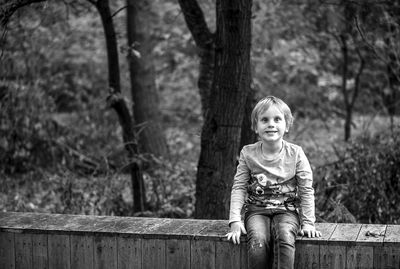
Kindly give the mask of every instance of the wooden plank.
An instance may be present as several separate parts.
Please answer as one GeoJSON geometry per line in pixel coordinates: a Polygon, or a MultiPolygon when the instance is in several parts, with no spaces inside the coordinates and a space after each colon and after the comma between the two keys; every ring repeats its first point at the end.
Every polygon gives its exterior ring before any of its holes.
{"type": "Polygon", "coordinates": [[[386,229],[385,236],[383,240],[383,247],[375,246],[374,249],[374,268],[381,269],[396,269],[400,268],[400,225],[388,225],[386,229]]]}
{"type": "Polygon", "coordinates": [[[340,223],[342,224],[338,224],[329,240],[329,242],[340,243],[348,245],[355,245],[356,243],[357,238],[362,226],[361,224],[350,224],[340,223]]]}
{"type": "Polygon", "coordinates": [[[117,241],[115,236],[108,236],[100,234],[94,235],[94,268],[99,269],[110,269],[117,268],[117,241]]]}
{"type": "Polygon", "coordinates": [[[165,258],[165,240],[161,239],[142,239],[142,268],[145,269],[160,268],[164,268],[166,259],[165,258]]]}
{"type": "Polygon", "coordinates": [[[48,234],[48,251],[49,269],[70,269],[70,239],[69,235],[61,234],[48,234]]]}
{"type": "MultiPolygon", "coordinates": [[[[203,240],[219,240],[224,239],[227,237],[225,236],[229,231],[228,221],[216,220],[209,220],[205,222],[204,223],[203,228],[196,236],[196,238],[200,238],[203,240]]],[[[241,240],[244,240],[244,237],[242,237],[241,240]]]]}
{"type": "Polygon", "coordinates": [[[400,243],[400,225],[387,225],[386,231],[385,234],[384,241],[383,241],[385,246],[391,246],[389,245],[398,246],[400,243]]]}
{"type": "Polygon", "coordinates": [[[183,269],[190,268],[190,240],[181,239],[168,239],[170,240],[166,240],[166,268],[173,269],[183,269]]]}
{"type": "Polygon", "coordinates": [[[248,258],[247,247],[247,243],[245,242],[241,242],[240,247],[240,268],[244,268],[244,269],[248,268],[248,258]]]}
{"type": "Polygon", "coordinates": [[[210,269],[214,269],[215,267],[215,241],[207,240],[192,240],[191,243],[191,269],[201,269],[205,268],[210,269]]]}
{"type": "Polygon", "coordinates": [[[323,269],[341,269],[345,268],[346,264],[346,247],[345,245],[335,244],[324,244],[320,245],[320,268],[323,269]]]}
{"type": "Polygon", "coordinates": [[[218,269],[222,269],[229,268],[236,269],[234,268],[240,269],[240,246],[227,241],[216,241],[215,244],[215,249],[216,253],[215,260],[215,268],[218,269]]]}
{"type": "Polygon", "coordinates": [[[320,268],[320,264],[319,257],[320,259],[319,249],[319,245],[317,244],[312,244],[301,242],[296,242],[295,259],[295,268],[298,269],[309,269],[320,268]]]}
{"type": "Polygon", "coordinates": [[[70,235],[71,247],[71,268],[76,269],[94,269],[94,249],[93,236],[87,235],[70,235]]]}
{"type": "Polygon", "coordinates": [[[364,246],[360,246],[356,245],[357,246],[348,246],[346,249],[347,256],[346,259],[346,268],[359,268],[368,269],[373,268],[373,247],[364,246]]]}
{"type": "Polygon", "coordinates": [[[374,269],[396,269],[400,268],[400,247],[386,246],[382,246],[384,247],[374,249],[374,269]]]}
{"type": "Polygon", "coordinates": [[[33,264],[33,268],[38,269],[48,269],[48,241],[47,234],[32,234],[32,241],[33,249],[32,254],[33,264]]]}
{"type": "Polygon", "coordinates": [[[142,239],[133,237],[126,237],[120,236],[117,238],[118,250],[118,269],[142,269],[142,239]]]}
{"type": "Polygon", "coordinates": [[[371,224],[362,224],[359,234],[356,240],[357,245],[379,246],[382,246],[385,235],[387,225],[371,224]]]}
{"type": "Polygon", "coordinates": [[[31,234],[16,233],[14,236],[15,240],[15,250],[16,258],[15,265],[16,269],[34,269],[33,267],[32,252],[32,239],[31,234]]]}
{"type": "Polygon", "coordinates": [[[15,269],[15,265],[14,238],[14,233],[6,232],[0,232],[0,268],[9,269],[15,269]]]}

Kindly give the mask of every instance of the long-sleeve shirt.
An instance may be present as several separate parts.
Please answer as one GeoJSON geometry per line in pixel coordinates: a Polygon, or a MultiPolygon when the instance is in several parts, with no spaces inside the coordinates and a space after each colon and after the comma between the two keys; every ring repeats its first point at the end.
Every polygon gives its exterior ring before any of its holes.
{"type": "Polygon", "coordinates": [[[286,198],[288,194],[294,194],[300,200],[298,210],[302,227],[304,229],[314,228],[315,218],[315,208],[312,170],[308,160],[304,152],[301,147],[283,140],[283,146],[277,157],[272,160],[266,159],[262,153],[262,143],[260,141],[243,147],[241,151],[239,161],[233,183],[231,197],[229,224],[236,221],[241,221],[241,211],[244,204],[261,204],[266,208],[281,208],[285,209],[283,202],[286,198]]]}

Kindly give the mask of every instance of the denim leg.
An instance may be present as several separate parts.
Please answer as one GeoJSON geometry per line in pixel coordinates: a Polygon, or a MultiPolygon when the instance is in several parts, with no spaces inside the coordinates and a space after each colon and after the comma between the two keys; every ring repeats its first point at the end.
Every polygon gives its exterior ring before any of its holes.
{"type": "Polygon", "coordinates": [[[264,269],[268,268],[272,268],[272,260],[273,256],[271,254],[272,249],[271,248],[271,218],[267,216],[263,215],[252,215],[246,220],[247,240],[249,268],[253,269],[260,268],[264,269]]]}
{"type": "Polygon", "coordinates": [[[299,218],[296,213],[288,212],[282,212],[284,213],[279,213],[273,216],[272,221],[272,228],[274,231],[275,240],[274,249],[274,262],[275,268],[284,269],[294,269],[295,249],[295,244],[296,236],[298,232],[299,228],[299,218]]]}

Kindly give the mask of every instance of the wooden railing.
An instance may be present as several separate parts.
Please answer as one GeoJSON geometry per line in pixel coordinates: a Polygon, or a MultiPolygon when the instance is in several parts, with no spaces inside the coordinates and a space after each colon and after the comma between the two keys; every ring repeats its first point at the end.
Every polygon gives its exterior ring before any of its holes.
{"type": "MultiPolygon", "coordinates": [[[[111,269],[140,268],[170,268],[174,269],[185,268],[247,268],[246,239],[243,235],[241,245],[235,245],[225,239],[224,235],[228,232],[227,221],[215,220],[167,219],[123,217],[23,213],[0,212],[0,268],[55,269],[91,269],[98,268],[111,269]]],[[[324,235],[320,238],[298,238],[296,245],[296,268],[371,268],[400,269],[400,225],[343,224],[325,223],[317,223],[317,227],[324,235]]]]}

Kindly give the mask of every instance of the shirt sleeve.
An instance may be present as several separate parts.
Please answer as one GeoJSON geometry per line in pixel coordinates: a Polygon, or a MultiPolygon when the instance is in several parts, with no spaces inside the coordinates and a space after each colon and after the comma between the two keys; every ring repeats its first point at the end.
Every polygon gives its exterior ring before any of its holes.
{"type": "Polygon", "coordinates": [[[241,221],[241,210],[244,204],[245,196],[246,198],[248,180],[250,176],[250,170],[247,164],[246,164],[244,151],[243,148],[240,154],[239,161],[233,181],[233,186],[232,186],[230,206],[229,219],[229,226],[232,222],[241,221]]]}
{"type": "Polygon", "coordinates": [[[298,159],[296,165],[296,175],[298,191],[298,195],[300,199],[300,211],[299,209],[301,224],[303,229],[315,229],[315,202],[313,184],[313,175],[311,167],[309,161],[301,147],[298,154],[298,159]]]}

